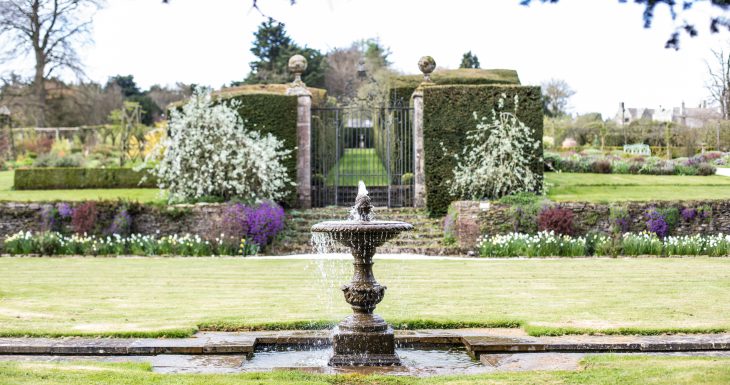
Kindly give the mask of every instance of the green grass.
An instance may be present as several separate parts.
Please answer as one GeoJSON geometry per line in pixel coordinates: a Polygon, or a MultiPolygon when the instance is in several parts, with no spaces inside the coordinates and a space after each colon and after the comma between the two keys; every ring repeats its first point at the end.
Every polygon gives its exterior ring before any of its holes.
{"type": "Polygon", "coordinates": [[[376,152],[374,148],[346,148],[343,156],[327,174],[326,183],[329,185],[334,185],[338,172],[339,176],[338,182],[339,186],[357,186],[359,181],[363,180],[367,186],[383,186],[387,185],[387,172],[383,163],[376,152]]]}
{"type": "Polygon", "coordinates": [[[143,202],[150,202],[165,201],[164,197],[161,198],[159,189],[86,189],[64,190],[25,190],[19,191],[13,190],[13,185],[14,171],[0,171],[0,201],[28,202],[35,201],[72,201],[95,200],[113,200],[122,199],[143,202]]]}
{"type": "Polygon", "coordinates": [[[224,374],[166,374],[152,373],[150,364],[140,363],[117,363],[73,362],[61,363],[39,362],[0,362],[0,385],[47,385],[54,384],[77,385],[105,384],[208,385],[275,385],[438,385],[507,384],[664,384],[681,385],[698,384],[717,385],[730,383],[730,357],[674,357],[599,355],[583,358],[578,371],[537,371],[509,372],[479,375],[459,375],[418,378],[414,377],[375,375],[330,375],[314,374],[296,371],[277,371],[266,373],[224,374]]]}
{"type": "MultiPolygon", "coordinates": [[[[352,265],[348,260],[262,260],[234,258],[19,258],[0,258],[0,336],[36,335],[161,336],[184,336],[200,326],[223,330],[258,328],[324,327],[343,318],[351,312],[338,287],[351,279],[352,265]]],[[[387,295],[376,311],[397,327],[524,326],[533,334],[557,334],[576,331],[621,331],[642,334],[666,331],[722,331],[730,328],[730,258],[696,258],[570,259],[548,260],[376,260],[375,270],[378,281],[388,286],[387,295]]]]}
{"type": "Polygon", "coordinates": [[[663,176],[641,175],[598,174],[578,173],[546,173],[546,181],[549,185],[548,197],[555,201],[577,201],[600,202],[663,200],[693,200],[716,199],[730,199],[730,178],[722,176],[663,176]]]}

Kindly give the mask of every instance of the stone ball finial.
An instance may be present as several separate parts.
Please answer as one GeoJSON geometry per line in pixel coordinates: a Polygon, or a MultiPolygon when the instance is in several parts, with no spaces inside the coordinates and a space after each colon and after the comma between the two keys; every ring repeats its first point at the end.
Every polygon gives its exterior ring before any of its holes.
{"type": "Polygon", "coordinates": [[[298,74],[302,74],[307,68],[307,62],[306,58],[298,54],[291,57],[288,62],[288,68],[291,73],[298,74]]]}
{"type": "Polygon", "coordinates": [[[424,56],[419,59],[418,64],[420,70],[424,75],[424,82],[431,82],[430,75],[436,68],[436,63],[433,57],[429,56],[424,56]]]}
{"type": "Polygon", "coordinates": [[[306,58],[298,54],[291,57],[288,62],[288,70],[296,76],[292,84],[293,87],[305,87],[305,85],[301,78],[302,73],[307,69],[307,62],[306,58]]]}

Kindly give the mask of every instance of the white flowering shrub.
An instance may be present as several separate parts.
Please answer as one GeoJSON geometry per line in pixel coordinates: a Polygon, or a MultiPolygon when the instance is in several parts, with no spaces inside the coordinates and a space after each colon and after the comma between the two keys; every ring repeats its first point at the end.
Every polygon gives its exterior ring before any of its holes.
{"type": "Polygon", "coordinates": [[[161,159],[154,167],[160,189],[168,190],[170,201],[186,201],[208,196],[220,197],[226,199],[234,197],[249,201],[274,200],[284,197],[286,187],[293,185],[281,160],[290,156],[291,151],[284,149],[283,142],[271,134],[263,135],[256,131],[246,129],[243,121],[235,109],[237,104],[213,103],[209,91],[197,90],[181,111],[172,111],[169,123],[170,136],[161,146],[161,159]]]}
{"type": "Polygon", "coordinates": [[[475,112],[474,117],[477,121],[476,129],[467,133],[466,142],[461,154],[455,154],[457,164],[453,171],[454,176],[451,182],[451,193],[460,197],[470,199],[495,199],[507,195],[522,192],[530,192],[542,190],[542,178],[530,168],[535,160],[533,155],[542,143],[534,138],[534,131],[518,119],[516,115],[519,100],[517,96],[514,97],[515,112],[502,111],[506,97],[503,93],[498,102],[498,110],[493,110],[490,117],[479,118],[475,112]]]}

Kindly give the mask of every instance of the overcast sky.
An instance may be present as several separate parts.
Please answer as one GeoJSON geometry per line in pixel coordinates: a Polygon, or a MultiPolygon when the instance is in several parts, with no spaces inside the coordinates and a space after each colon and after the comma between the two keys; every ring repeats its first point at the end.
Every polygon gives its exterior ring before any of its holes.
{"type": "MultiPolygon", "coordinates": [[[[470,1],[466,0],[298,0],[292,7],[287,0],[259,0],[261,12],[285,23],[289,34],[297,43],[326,51],[336,47],[349,46],[352,41],[376,36],[391,49],[394,68],[405,73],[417,73],[417,60],[423,55],[432,55],[440,67],[457,68],[463,53],[469,50],[478,55],[482,68],[509,68],[517,70],[523,84],[539,84],[550,78],[565,79],[576,92],[570,103],[571,111],[581,113],[593,111],[614,115],[621,100],[629,106],[678,106],[682,101],[695,106],[709,96],[704,87],[707,76],[705,61],[710,58],[710,49],[728,46],[729,33],[712,35],[707,32],[709,6],[696,7],[691,15],[697,24],[701,37],[683,39],[681,51],[663,49],[664,43],[674,28],[666,8],[658,8],[653,28],[644,30],[641,16],[643,7],[633,4],[619,4],[617,0],[562,0],[557,4],[542,4],[537,0],[529,7],[519,6],[519,0],[470,1]]],[[[160,0],[107,0],[107,6],[94,17],[94,44],[82,51],[89,78],[101,82],[116,74],[132,74],[143,89],[153,84],[196,83],[218,87],[244,78],[254,57],[249,51],[255,29],[266,18],[251,8],[251,0],[170,0],[170,4],[162,4],[160,0]]]]}

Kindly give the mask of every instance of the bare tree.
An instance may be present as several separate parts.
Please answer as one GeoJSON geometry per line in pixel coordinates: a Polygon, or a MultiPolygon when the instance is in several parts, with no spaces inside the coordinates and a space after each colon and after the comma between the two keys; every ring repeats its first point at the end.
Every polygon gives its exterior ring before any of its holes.
{"type": "Polygon", "coordinates": [[[565,80],[557,79],[552,79],[542,84],[542,90],[545,106],[545,111],[548,116],[557,117],[565,115],[567,113],[568,99],[576,93],[573,91],[565,80]]]}
{"type": "Polygon", "coordinates": [[[7,62],[32,55],[35,61],[33,81],[35,101],[37,110],[36,123],[39,127],[45,125],[46,96],[45,81],[64,70],[69,70],[78,75],[82,75],[82,67],[76,50],[79,45],[89,41],[90,37],[89,33],[93,12],[101,6],[103,0],[0,0],[0,35],[3,41],[0,62],[7,62]]]}
{"type": "Polygon", "coordinates": [[[355,96],[362,80],[357,77],[359,63],[363,56],[361,50],[353,45],[348,48],[335,48],[326,55],[327,67],[325,71],[325,87],[330,95],[339,98],[350,99],[355,96]]]}
{"type": "Polygon", "coordinates": [[[709,78],[706,84],[708,90],[713,101],[719,104],[723,120],[730,119],[730,52],[726,52],[722,49],[718,50],[711,50],[713,57],[713,63],[706,62],[709,78]]]}

